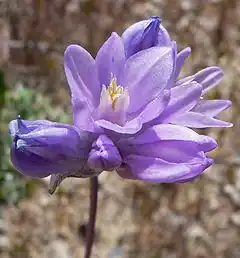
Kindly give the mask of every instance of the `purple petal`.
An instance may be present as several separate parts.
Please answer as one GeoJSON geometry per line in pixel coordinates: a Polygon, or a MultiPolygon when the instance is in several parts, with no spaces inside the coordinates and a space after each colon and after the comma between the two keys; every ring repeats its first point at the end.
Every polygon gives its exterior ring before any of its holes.
{"type": "Polygon", "coordinates": [[[98,52],[96,58],[96,64],[98,68],[98,73],[100,84],[108,86],[111,80],[111,79],[112,74],[117,77],[125,62],[125,55],[123,43],[121,37],[118,36],[117,33],[112,33],[112,34],[109,38],[103,45],[98,52]]]}
{"type": "Polygon", "coordinates": [[[182,163],[178,164],[165,161],[159,158],[147,157],[135,155],[131,155],[126,158],[126,162],[131,168],[132,172],[136,178],[147,182],[160,183],[173,183],[177,181],[182,178],[194,178],[202,173],[205,169],[207,165],[206,159],[198,163],[194,164],[186,164],[182,163]]]}
{"type": "Polygon", "coordinates": [[[95,62],[91,56],[86,50],[81,47],[77,45],[70,45],[66,50],[64,56],[64,65],[66,77],[71,90],[73,108],[74,124],[81,129],[89,131],[94,131],[94,127],[93,120],[91,115],[93,110],[99,105],[100,93],[101,89],[97,77],[97,72],[95,62]]]}
{"type": "Polygon", "coordinates": [[[179,53],[177,54],[176,67],[175,74],[175,78],[177,78],[180,73],[180,72],[185,61],[187,59],[191,52],[191,48],[189,47],[188,47],[184,49],[179,53]]]}
{"type": "Polygon", "coordinates": [[[169,46],[171,43],[171,39],[169,34],[162,24],[161,23],[159,27],[158,38],[156,46],[169,46]]]}
{"type": "Polygon", "coordinates": [[[176,82],[175,86],[184,85],[194,81],[202,85],[203,89],[202,95],[219,84],[223,77],[223,71],[218,67],[213,66],[204,69],[191,76],[186,77],[176,82]]]}
{"type": "Polygon", "coordinates": [[[27,133],[31,131],[24,122],[19,115],[18,118],[16,120],[12,120],[9,124],[8,129],[9,127],[9,133],[11,136],[13,140],[14,140],[14,139],[16,135],[16,134],[21,133],[27,133]]]}
{"type": "Polygon", "coordinates": [[[92,169],[97,170],[104,171],[102,170],[111,171],[119,167],[120,167],[121,163],[122,163],[122,159],[118,150],[115,146],[113,142],[106,136],[104,135],[100,135],[97,140],[93,143],[92,149],[89,155],[88,162],[88,164],[92,169]]]}
{"type": "Polygon", "coordinates": [[[96,124],[101,127],[108,130],[122,134],[134,134],[141,130],[142,126],[142,124],[140,120],[138,119],[134,119],[128,122],[123,126],[121,126],[117,124],[104,120],[100,120],[96,121],[96,124]]]}
{"type": "MultiPolygon", "coordinates": [[[[19,117],[17,118],[19,119],[13,120],[9,123],[9,132],[13,139],[18,133],[24,134],[28,133],[34,130],[38,130],[45,129],[49,127],[60,128],[66,128],[71,130],[73,128],[77,129],[71,125],[62,123],[54,122],[46,120],[24,120],[19,117]],[[20,130],[23,128],[24,128],[24,130],[20,130]]],[[[84,134],[81,130],[81,136],[84,134]]],[[[79,129],[76,130],[80,131],[79,129]]]]}
{"type": "Polygon", "coordinates": [[[145,181],[156,182],[170,183],[193,178],[202,173],[209,165],[209,161],[204,152],[214,149],[217,145],[215,141],[209,137],[200,135],[190,129],[175,125],[161,124],[148,129],[144,132],[132,138],[123,140],[117,143],[118,145],[125,163],[132,169],[130,171],[126,169],[119,173],[121,175],[126,178],[131,178],[131,173],[137,178],[145,181]]]}
{"type": "Polygon", "coordinates": [[[200,113],[192,112],[189,111],[189,112],[174,118],[170,121],[171,123],[180,125],[193,128],[199,128],[218,127],[232,127],[232,124],[228,122],[223,121],[210,117],[200,113]]]}
{"type": "Polygon", "coordinates": [[[23,150],[16,149],[14,143],[11,148],[11,160],[15,168],[23,175],[37,178],[41,178],[46,177],[52,174],[63,174],[68,171],[77,172],[75,171],[81,170],[85,163],[84,159],[80,159],[76,160],[68,159],[63,158],[62,160],[58,158],[54,160],[40,156],[27,150],[21,151],[23,150]]]}
{"type": "Polygon", "coordinates": [[[34,154],[29,153],[17,150],[14,144],[13,144],[11,148],[11,160],[15,168],[22,174],[28,176],[41,178],[46,177],[50,175],[52,171],[59,171],[59,167],[58,164],[49,162],[49,161],[42,158],[34,154]]]}
{"type": "Polygon", "coordinates": [[[228,108],[231,107],[232,103],[231,101],[227,100],[200,100],[196,106],[192,109],[192,111],[206,115],[211,117],[215,117],[216,116],[223,111],[228,108]]]}
{"type": "Polygon", "coordinates": [[[197,83],[193,82],[188,85],[184,85],[172,88],[171,91],[171,95],[169,103],[167,107],[160,117],[159,116],[158,121],[165,122],[165,123],[170,121],[174,118],[188,111],[196,105],[201,95],[202,91],[202,86],[197,83]]]}
{"type": "Polygon", "coordinates": [[[134,24],[126,29],[123,34],[122,37],[124,44],[125,48],[126,56],[129,57],[142,50],[156,46],[169,46],[171,42],[170,37],[166,29],[161,25],[161,21],[159,17],[151,17],[150,19],[141,21],[134,24]]]}
{"type": "Polygon", "coordinates": [[[134,24],[126,29],[122,35],[122,37],[124,44],[126,54],[127,58],[142,50],[155,46],[157,42],[158,33],[160,22],[161,22],[159,18],[155,18],[153,19],[145,20],[134,24]]]}
{"type": "Polygon", "coordinates": [[[174,68],[173,51],[172,47],[155,47],[139,52],[127,60],[124,70],[119,82],[121,86],[125,87],[128,89],[130,97],[130,104],[129,111],[130,113],[137,112],[140,108],[148,103],[159,95],[168,86],[168,82],[171,77],[174,68]]]}
{"type": "Polygon", "coordinates": [[[135,148],[131,150],[131,149],[128,150],[131,154],[132,155],[136,154],[137,155],[145,157],[152,157],[159,158],[168,162],[175,163],[184,163],[193,160],[199,160],[199,162],[204,158],[201,150],[202,148],[200,144],[196,142],[176,140],[160,140],[153,143],[137,144],[135,148]],[[133,153],[130,152],[132,151],[133,153]]]}
{"type": "Polygon", "coordinates": [[[164,111],[168,104],[170,99],[170,90],[164,90],[163,94],[161,94],[152,101],[142,108],[142,110],[138,113],[129,114],[129,117],[134,118],[140,119],[143,124],[148,122],[156,118],[157,117],[164,111]]]}
{"type": "Polygon", "coordinates": [[[192,76],[188,76],[178,80],[174,83],[176,84],[172,86],[175,87],[187,85],[191,83],[192,81],[193,83],[194,78],[193,74],[192,76]]]}
{"type": "Polygon", "coordinates": [[[61,128],[50,127],[46,128],[32,131],[26,134],[18,135],[18,139],[22,140],[20,145],[29,151],[35,153],[39,155],[47,155],[49,158],[56,157],[56,155],[59,155],[58,151],[65,155],[72,156],[76,156],[80,155],[81,146],[80,143],[80,137],[77,132],[73,129],[65,128],[61,128]],[[53,152],[54,149],[57,152],[53,152]]]}
{"type": "Polygon", "coordinates": [[[199,83],[203,86],[203,94],[204,94],[209,90],[213,88],[217,85],[218,85],[221,80],[222,80],[223,76],[224,75],[222,70],[218,67],[215,67],[214,66],[206,68],[199,72],[194,75],[194,81],[196,81],[199,83]]]}
{"type": "Polygon", "coordinates": [[[135,137],[121,142],[121,148],[125,151],[129,151],[128,146],[138,145],[155,144],[158,142],[162,143],[164,141],[181,142],[184,144],[190,143],[195,145],[201,151],[207,152],[212,150],[216,148],[217,144],[215,140],[207,136],[197,134],[196,132],[188,128],[178,125],[165,124],[161,124],[152,127],[146,130],[146,131],[135,137]]]}
{"type": "MultiPolygon", "coordinates": [[[[175,183],[185,183],[193,180],[199,176],[199,174],[197,173],[193,173],[189,175],[185,175],[177,180],[175,183]]],[[[203,164],[203,170],[202,172],[204,172],[204,170],[205,170],[213,164],[214,164],[214,160],[210,158],[207,157],[205,164],[203,164]]],[[[192,170],[196,169],[194,167],[193,166],[192,170]]],[[[196,167],[197,170],[198,168],[196,167]]]]}

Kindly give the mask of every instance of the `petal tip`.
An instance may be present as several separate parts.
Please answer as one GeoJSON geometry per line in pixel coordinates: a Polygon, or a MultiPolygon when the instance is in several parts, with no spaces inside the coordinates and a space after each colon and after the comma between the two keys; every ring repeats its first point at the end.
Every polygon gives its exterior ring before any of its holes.
{"type": "Polygon", "coordinates": [[[186,52],[190,54],[191,52],[191,47],[187,47],[185,50],[186,52]]]}
{"type": "Polygon", "coordinates": [[[112,32],[111,35],[111,37],[117,38],[121,38],[120,37],[116,32],[112,32]]]}

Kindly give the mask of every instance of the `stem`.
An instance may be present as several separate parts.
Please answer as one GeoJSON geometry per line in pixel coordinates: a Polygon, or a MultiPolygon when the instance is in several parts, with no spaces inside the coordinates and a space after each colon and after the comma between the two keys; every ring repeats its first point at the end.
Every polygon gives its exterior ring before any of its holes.
{"type": "Polygon", "coordinates": [[[86,258],[90,258],[91,256],[92,246],[94,241],[95,229],[95,225],[97,209],[98,190],[98,178],[99,177],[95,176],[91,178],[90,179],[90,200],[89,215],[89,219],[87,229],[87,233],[85,255],[84,257],[86,258]]]}

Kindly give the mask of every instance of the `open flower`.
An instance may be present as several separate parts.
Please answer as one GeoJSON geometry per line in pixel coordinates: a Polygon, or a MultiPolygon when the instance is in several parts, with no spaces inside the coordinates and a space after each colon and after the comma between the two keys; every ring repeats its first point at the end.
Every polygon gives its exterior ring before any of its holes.
{"type": "MultiPolygon", "coordinates": [[[[70,45],[66,50],[64,56],[64,66],[67,80],[71,90],[74,126],[46,122],[42,124],[37,121],[33,122],[17,120],[10,123],[10,127],[14,142],[12,159],[13,163],[23,174],[41,177],[52,174],[52,191],[65,176],[71,175],[80,177],[96,175],[105,170],[110,171],[115,170],[121,177],[129,179],[137,179],[149,182],[162,183],[185,182],[194,179],[213,163],[206,153],[216,148],[217,144],[212,138],[198,134],[189,128],[197,120],[186,118],[191,113],[200,114],[199,123],[210,125],[214,119],[215,114],[230,105],[228,101],[220,101],[209,104],[201,101],[201,96],[218,82],[219,70],[212,68],[178,81],[176,79],[183,62],[189,51],[185,50],[177,55],[176,44],[170,40],[167,32],[160,24],[160,20],[155,17],[148,21],[139,22],[137,26],[138,30],[130,27],[124,34],[123,39],[114,32],[99,50],[95,59],[83,48],[77,45],[70,45]],[[178,121],[181,116],[182,122],[178,121]]],[[[222,127],[231,125],[222,121],[216,120],[222,127]]]]}
{"type": "Polygon", "coordinates": [[[114,32],[100,49],[95,60],[80,46],[72,45],[68,47],[65,53],[65,71],[72,94],[75,125],[96,135],[88,161],[91,167],[99,171],[104,170],[116,170],[123,178],[138,179],[153,182],[183,182],[193,179],[204,171],[213,162],[205,154],[218,146],[212,138],[199,135],[190,129],[165,122],[156,123],[157,120],[167,113],[174,116],[179,113],[179,109],[184,110],[191,108],[192,103],[197,103],[202,93],[203,86],[192,80],[179,97],[179,103],[172,103],[176,96],[171,92],[172,83],[176,70],[175,44],[170,42],[168,46],[155,46],[138,52],[130,57],[126,58],[122,39],[114,32]]]}
{"type": "Polygon", "coordinates": [[[139,52],[128,59],[125,56],[124,46],[121,38],[114,32],[109,39],[105,42],[98,52],[95,61],[86,50],[77,45],[71,45],[66,49],[64,59],[64,64],[66,76],[71,90],[75,126],[85,131],[102,133],[104,128],[120,134],[134,134],[141,130],[143,124],[148,122],[157,117],[163,112],[169,101],[170,97],[169,85],[174,69],[174,54],[172,46],[166,47],[155,47],[139,52]]]}

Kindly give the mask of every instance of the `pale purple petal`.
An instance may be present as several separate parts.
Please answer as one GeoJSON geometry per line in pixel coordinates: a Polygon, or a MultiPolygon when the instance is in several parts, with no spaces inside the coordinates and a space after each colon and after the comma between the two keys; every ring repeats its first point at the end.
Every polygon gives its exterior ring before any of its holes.
{"type": "Polygon", "coordinates": [[[209,90],[213,88],[217,85],[219,84],[223,77],[223,72],[219,67],[215,67],[214,66],[206,68],[199,72],[194,75],[194,81],[196,81],[199,83],[203,86],[203,94],[207,92],[209,90]]]}
{"type": "Polygon", "coordinates": [[[135,154],[141,156],[148,157],[152,157],[159,158],[168,162],[177,163],[183,163],[190,160],[195,160],[204,158],[201,150],[203,149],[201,145],[197,142],[188,141],[174,140],[157,140],[153,143],[135,144],[137,148],[132,148],[132,146],[127,149],[127,145],[125,149],[129,154],[129,155],[133,155],[135,154]]]}
{"type": "Polygon", "coordinates": [[[156,46],[167,46],[171,45],[171,39],[169,34],[162,24],[160,24],[159,29],[157,42],[156,46]]]}
{"type": "Polygon", "coordinates": [[[194,112],[200,113],[211,117],[215,117],[216,116],[226,109],[232,106],[232,102],[228,100],[200,100],[198,103],[192,110],[194,112]]]}
{"type": "Polygon", "coordinates": [[[158,96],[152,101],[142,108],[142,110],[140,110],[140,114],[138,111],[137,113],[129,114],[129,117],[135,118],[133,117],[139,118],[142,123],[146,123],[156,118],[157,117],[164,111],[168,104],[170,99],[170,90],[164,90],[163,94],[161,94],[158,96]]]}
{"type": "Polygon", "coordinates": [[[232,127],[232,124],[228,122],[222,121],[200,113],[192,112],[190,112],[190,111],[186,113],[177,117],[175,117],[170,121],[171,123],[180,125],[193,128],[199,128],[218,127],[232,127]]]}
{"type": "Polygon", "coordinates": [[[109,38],[103,45],[98,52],[96,58],[96,64],[98,69],[98,73],[100,84],[108,86],[111,80],[113,74],[117,79],[119,74],[119,73],[123,67],[125,62],[125,55],[123,43],[121,37],[116,33],[112,33],[112,34],[109,38]]]}
{"type": "Polygon", "coordinates": [[[177,117],[182,114],[188,111],[196,105],[202,93],[202,86],[195,82],[193,82],[188,85],[184,85],[172,88],[171,91],[171,95],[169,103],[165,110],[160,117],[159,117],[157,121],[166,123],[167,121],[171,121],[171,119],[177,117]]]}
{"type": "Polygon", "coordinates": [[[175,78],[177,78],[180,73],[180,72],[185,61],[187,59],[191,52],[191,48],[189,47],[187,47],[177,54],[176,67],[175,74],[175,78]]]}
{"type": "Polygon", "coordinates": [[[193,81],[195,81],[202,85],[203,89],[202,95],[219,84],[223,77],[223,72],[219,67],[211,66],[213,67],[208,67],[200,71],[193,75],[183,78],[176,82],[175,86],[184,85],[189,83],[193,81]]]}
{"type": "Polygon", "coordinates": [[[169,183],[176,182],[179,180],[185,180],[189,178],[194,178],[201,173],[210,165],[205,153],[216,148],[217,144],[212,138],[200,135],[190,129],[175,125],[161,124],[148,129],[143,133],[129,139],[122,140],[117,144],[120,150],[124,161],[132,170],[126,170],[120,171],[119,175],[123,174],[123,178],[131,178],[131,173],[137,178],[146,181],[160,183],[169,183]]]}
{"type": "Polygon", "coordinates": [[[141,107],[145,105],[155,98],[168,86],[168,82],[171,77],[174,68],[173,51],[172,47],[153,47],[153,48],[138,52],[138,53],[128,59],[124,68],[123,74],[121,76],[119,81],[120,85],[127,88],[131,97],[129,111],[130,113],[138,111],[141,107]]]}
{"type": "Polygon", "coordinates": [[[174,87],[176,80],[176,74],[175,76],[176,72],[177,68],[178,68],[176,63],[177,61],[177,43],[175,41],[171,41],[171,43],[172,44],[168,45],[172,47],[173,63],[173,68],[172,73],[169,80],[166,88],[171,89],[173,87],[174,87]]]}
{"type": "MultiPolygon", "coordinates": [[[[186,175],[185,175],[177,180],[175,183],[186,183],[193,180],[199,176],[199,174],[198,173],[194,173],[195,168],[197,171],[198,167],[199,166],[194,166],[193,165],[192,170],[193,173],[186,175]]],[[[202,164],[203,168],[203,172],[202,170],[203,173],[204,171],[205,170],[213,164],[214,164],[214,160],[211,158],[207,157],[205,164],[202,164]]],[[[197,172],[196,170],[195,172],[197,172]]]]}
{"type": "Polygon", "coordinates": [[[77,45],[70,45],[66,50],[64,56],[64,64],[65,72],[71,92],[72,98],[73,110],[74,124],[78,127],[83,130],[94,131],[94,126],[92,118],[92,113],[94,109],[99,105],[100,93],[101,88],[98,81],[96,68],[95,61],[87,51],[81,47],[77,45]]]}
{"type": "Polygon", "coordinates": [[[189,83],[193,82],[194,78],[194,75],[190,76],[188,76],[178,80],[174,83],[176,84],[172,86],[175,87],[191,84],[189,83]]]}
{"type": "Polygon", "coordinates": [[[195,164],[182,163],[178,164],[165,161],[159,158],[147,157],[135,155],[131,155],[126,158],[127,163],[131,168],[132,172],[136,178],[147,182],[158,183],[176,183],[179,179],[184,178],[184,179],[189,178],[194,178],[198,176],[206,169],[207,165],[207,159],[203,159],[203,160],[195,164]]]}
{"type": "Polygon", "coordinates": [[[96,121],[96,124],[101,127],[120,134],[134,134],[141,130],[142,126],[142,124],[140,120],[138,119],[134,119],[130,121],[129,121],[123,126],[121,126],[117,124],[110,122],[106,120],[100,120],[96,121]]]}
{"type": "Polygon", "coordinates": [[[154,144],[161,141],[180,141],[183,143],[190,142],[196,144],[202,151],[207,152],[212,150],[216,148],[218,143],[210,137],[198,134],[194,131],[190,129],[183,126],[178,125],[166,124],[160,124],[152,127],[140,134],[136,137],[121,141],[121,147],[125,151],[129,151],[128,146],[137,145],[154,144]]]}

